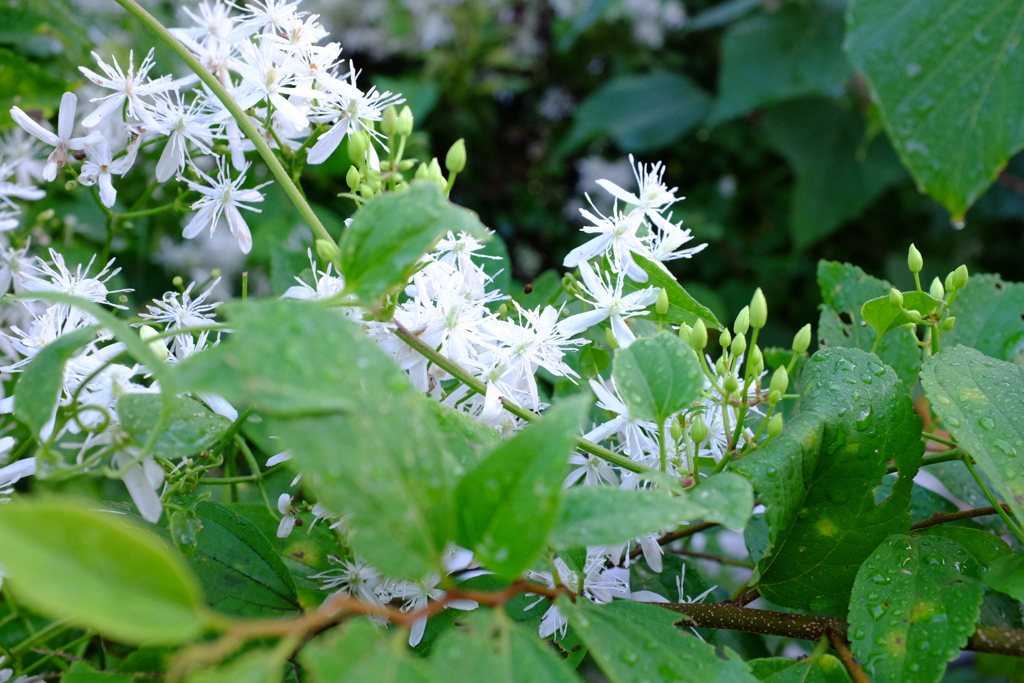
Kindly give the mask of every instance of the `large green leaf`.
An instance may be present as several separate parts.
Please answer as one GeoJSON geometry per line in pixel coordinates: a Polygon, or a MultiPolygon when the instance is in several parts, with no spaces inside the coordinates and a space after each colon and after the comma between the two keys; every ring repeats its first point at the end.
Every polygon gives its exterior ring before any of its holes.
{"type": "Polygon", "coordinates": [[[842,51],[843,17],[840,11],[823,3],[785,3],[775,11],[768,11],[733,24],[725,33],[722,43],[722,66],[719,72],[718,97],[708,121],[714,124],[749,112],[765,105],[811,94],[831,96],[841,95],[851,70],[842,51]]]}
{"type": "Polygon", "coordinates": [[[806,248],[830,234],[845,222],[855,218],[887,188],[902,177],[904,172],[891,148],[883,137],[864,143],[864,122],[856,111],[838,101],[821,99],[805,99],[783,103],[768,110],[764,117],[764,131],[772,145],[785,157],[795,171],[796,183],[792,198],[790,230],[797,248],[806,248]]]}
{"type": "Polygon", "coordinates": [[[1016,0],[950,3],[943,0],[907,0],[896,6],[888,0],[859,0],[850,4],[846,49],[855,67],[864,72],[886,128],[900,156],[922,190],[939,200],[957,219],[987,189],[1012,155],[1024,146],[1024,112],[1018,104],[1024,99],[1024,51],[1017,48],[1024,37],[1024,5],[1016,0]]]}
{"type": "Polygon", "coordinates": [[[695,127],[702,121],[710,105],[710,97],[689,79],[680,74],[663,71],[655,71],[645,74],[632,74],[614,78],[586,98],[575,111],[573,125],[560,146],[561,153],[568,153],[600,134],[608,134],[623,151],[642,152],[657,149],[670,144],[695,127]]]}
{"type": "Polygon", "coordinates": [[[988,356],[1006,361],[1020,363],[1024,358],[1024,283],[1004,282],[998,275],[981,274],[971,276],[967,285],[958,291],[949,313],[958,319],[952,330],[941,335],[941,342],[944,347],[960,344],[974,348],[988,356]]]}
{"type": "Polygon", "coordinates": [[[98,671],[84,661],[78,661],[73,663],[69,669],[65,672],[61,679],[61,683],[134,683],[135,677],[131,674],[113,673],[102,671],[98,671]]]}
{"type": "Polygon", "coordinates": [[[386,634],[364,618],[347,622],[343,627],[313,641],[302,648],[299,658],[313,683],[440,683],[450,677],[437,677],[424,660],[414,657],[398,641],[404,637],[404,633],[386,634]]]}
{"type": "Polygon", "coordinates": [[[588,395],[565,400],[548,411],[545,417],[499,445],[478,465],[464,476],[455,490],[458,513],[459,543],[475,552],[484,566],[505,578],[516,578],[538,557],[555,523],[569,456],[574,449],[577,433],[590,401],[588,395]]]}
{"type": "Polygon", "coordinates": [[[611,683],[633,683],[639,680],[663,681],[667,680],[685,683],[752,683],[758,679],[751,675],[746,664],[726,648],[727,660],[718,659],[713,648],[694,636],[680,632],[673,623],[680,617],[672,612],[649,604],[621,601],[599,606],[582,599],[575,604],[559,600],[558,608],[569,617],[569,622],[589,648],[592,655],[611,683]]]}
{"type": "MultiPolygon", "coordinates": [[[[822,260],[818,263],[817,277],[823,300],[818,328],[818,336],[822,347],[846,347],[872,351],[876,337],[875,332],[861,317],[861,309],[868,300],[887,295],[892,287],[888,282],[869,276],[859,267],[847,264],[822,260]]],[[[911,331],[897,329],[883,339],[877,352],[882,361],[895,370],[909,392],[916,383],[921,363],[921,351],[911,331]]]]}
{"type": "Polygon", "coordinates": [[[390,291],[405,284],[416,269],[419,258],[430,249],[437,240],[448,232],[467,232],[479,238],[486,237],[486,229],[475,213],[450,203],[433,182],[415,182],[409,191],[399,194],[385,194],[372,199],[358,211],[340,241],[342,271],[346,280],[346,291],[353,294],[366,305],[373,305],[390,291]]]}
{"type": "Polygon", "coordinates": [[[513,621],[502,612],[480,609],[467,616],[459,629],[451,629],[441,636],[432,651],[428,664],[440,679],[453,680],[453,672],[458,672],[457,679],[468,681],[487,681],[491,683],[569,683],[580,680],[565,661],[558,657],[552,648],[524,626],[513,621]]]}
{"type": "Polygon", "coordinates": [[[4,582],[24,604],[52,618],[61,619],[127,643],[156,643],[177,644],[199,637],[204,627],[203,595],[193,575],[175,552],[152,533],[126,523],[114,514],[92,510],[80,503],[58,498],[19,500],[0,507],[0,559],[7,577],[4,582]]]}
{"type": "Polygon", "coordinates": [[[925,447],[920,437],[921,419],[915,414],[912,402],[894,372],[881,364],[876,356],[857,349],[834,348],[820,350],[811,357],[801,377],[801,393],[793,417],[777,438],[733,467],[750,476],[765,508],[769,529],[769,547],[759,562],[755,576],[760,593],[776,604],[805,609],[821,609],[845,605],[858,567],[885,537],[910,530],[909,505],[911,487],[925,447]],[[888,460],[895,460],[900,473],[889,499],[876,507],[871,489],[882,479],[888,460]]]}
{"type": "Polygon", "coordinates": [[[677,335],[666,331],[652,338],[640,338],[628,347],[620,349],[613,358],[613,377],[631,416],[661,424],[672,414],[689,406],[698,398],[704,386],[704,373],[699,360],[692,348],[677,335]]]}
{"type": "Polygon", "coordinates": [[[204,667],[191,671],[184,683],[222,683],[230,681],[230,683],[279,683],[283,678],[284,663],[281,653],[272,650],[260,649],[246,652],[228,663],[213,667],[204,667]]]}
{"type": "Polygon", "coordinates": [[[928,315],[939,306],[939,302],[927,293],[915,291],[902,293],[903,301],[903,306],[895,306],[888,295],[866,301],[861,310],[862,318],[875,330],[876,334],[883,336],[906,324],[914,322],[902,310],[915,310],[922,316],[928,315]]]}
{"type": "Polygon", "coordinates": [[[60,336],[39,350],[26,367],[15,387],[15,416],[37,434],[53,416],[55,407],[59,399],[64,379],[64,369],[67,361],[89,342],[96,339],[97,327],[90,326],[60,336]]]}
{"type": "Polygon", "coordinates": [[[281,616],[300,609],[297,599],[295,582],[277,551],[256,525],[234,511],[222,505],[207,501],[196,506],[196,512],[203,528],[196,536],[197,545],[195,550],[187,559],[201,582],[209,603],[217,610],[233,616],[252,617],[281,616]]]}
{"type": "Polygon", "coordinates": [[[686,323],[692,326],[698,319],[703,321],[709,329],[722,329],[721,325],[712,311],[692,297],[679,283],[676,278],[664,269],[661,264],[650,260],[640,255],[633,254],[634,261],[648,274],[648,281],[644,283],[637,283],[631,280],[626,280],[624,291],[628,293],[649,287],[657,287],[665,290],[669,300],[669,308],[662,320],[676,324],[686,323]]]}
{"type": "Polygon", "coordinates": [[[152,446],[153,453],[170,460],[174,460],[193,455],[216,444],[231,424],[230,420],[213,412],[195,400],[185,397],[175,397],[166,402],[159,394],[145,393],[131,393],[121,396],[117,403],[117,413],[122,426],[139,445],[145,444],[158,423],[165,404],[171,406],[168,416],[152,446]]]}
{"type": "Polygon", "coordinates": [[[799,659],[795,660],[783,657],[775,657],[752,660],[748,662],[754,675],[764,683],[849,683],[850,678],[842,662],[832,655],[824,654],[819,656],[799,659]]]}
{"type": "Polygon", "coordinates": [[[1008,555],[994,561],[984,577],[984,581],[993,589],[1007,594],[1018,600],[1024,601],[1024,553],[1019,553],[1012,555],[1008,555]]]}
{"type": "Polygon", "coordinates": [[[1018,456],[1024,449],[1024,405],[1020,398],[1024,391],[1024,367],[991,358],[974,349],[957,346],[929,358],[922,368],[922,384],[934,410],[951,434],[968,452],[999,493],[1010,506],[1018,519],[1024,519],[1024,460],[1018,456]]]}
{"type": "Polygon", "coordinates": [[[957,543],[945,538],[928,535],[915,536],[893,535],[878,547],[860,568],[854,585],[849,616],[853,652],[878,682],[938,681],[945,669],[946,663],[957,657],[975,628],[985,588],[979,580],[980,569],[972,556],[957,543]]]}

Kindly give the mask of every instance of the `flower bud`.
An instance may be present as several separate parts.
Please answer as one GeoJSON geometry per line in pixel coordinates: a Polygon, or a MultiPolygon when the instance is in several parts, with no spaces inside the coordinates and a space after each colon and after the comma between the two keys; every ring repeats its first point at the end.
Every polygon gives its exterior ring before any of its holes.
{"type": "Polygon", "coordinates": [[[766,324],[768,311],[766,299],[760,287],[755,292],[750,307],[750,321],[755,330],[763,328],[766,324]]]}
{"type": "Polygon", "coordinates": [[[905,312],[906,316],[912,321],[919,324],[925,322],[920,312],[915,309],[907,309],[905,312]]]}
{"type": "Polygon", "coordinates": [[[921,254],[913,244],[911,244],[909,250],[907,263],[910,271],[915,274],[919,273],[923,267],[923,258],[921,254]]]}
{"type": "Polygon", "coordinates": [[[362,198],[367,200],[372,199],[375,195],[374,190],[368,185],[364,183],[360,185],[358,189],[358,193],[362,198]]]}
{"type": "Polygon", "coordinates": [[[673,441],[677,441],[682,438],[683,433],[683,429],[681,425],[679,420],[672,420],[670,427],[670,435],[673,441]]]}
{"type": "Polygon", "coordinates": [[[935,277],[932,282],[929,292],[931,297],[937,300],[942,300],[945,294],[944,288],[942,283],[938,277],[935,277]]]}
{"type": "Polygon", "coordinates": [[[777,413],[769,421],[768,427],[767,429],[769,438],[773,438],[779,435],[783,429],[784,425],[784,419],[782,413],[777,413]]]}
{"type": "Polygon", "coordinates": [[[785,394],[789,385],[789,381],[788,372],[785,366],[780,366],[773,374],[770,384],[770,391],[777,391],[781,394],[785,394]]]}
{"type": "Polygon", "coordinates": [[[966,286],[969,278],[969,274],[966,265],[960,265],[955,270],[953,274],[953,282],[955,289],[959,290],[966,286]]]}
{"type": "Polygon", "coordinates": [[[356,166],[350,166],[350,167],[346,175],[346,182],[351,191],[355,192],[358,188],[362,180],[360,172],[356,166]]]}
{"type": "Polygon", "coordinates": [[[428,179],[434,181],[443,191],[446,187],[447,183],[440,166],[438,159],[435,156],[431,161],[428,168],[428,179]]]}
{"type": "Polygon", "coordinates": [[[722,331],[719,338],[719,343],[723,349],[728,348],[731,344],[732,340],[732,336],[727,329],[722,331]]]}
{"type": "Polygon", "coordinates": [[[76,180],[69,180],[65,183],[64,187],[66,191],[70,192],[75,190],[78,184],[76,180]]]}
{"type": "Polygon", "coordinates": [[[811,324],[805,324],[794,337],[792,345],[792,350],[798,355],[807,351],[810,345],[811,337],[811,324]]]}
{"type": "Polygon", "coordinates": [[[957,290],[954,284],[954,279],[955,271],[950,271],[952,272],[948,273],[944,281],[944,287],[946,291],[951,293],[957,290]]]}
{"type": "Polygon", "coordinates": [[[902,293],[898,290],[891,287],[889,295],[889,303],[893,306],[898,308],[902,308],[904,301],[902,293]]]}
{"type": "Polygon", "coordinates": [[[731,352],[734,357],[738,357],[746,351],[746,341],[745,336],[741,334],[737,334],[732,341],[730,348],[731,348],[731,352]]]}
{"type": "Polygon", "coordinates": [[[751,349],[747,361],[751,376],[756,378],[760,376],[764,369],[764,363],[762,351],[759,346],[755,344],[751,349]]]}
{"type": "Polygon", "coordinates": [[[604,328],[605,335],[605,339],[606,343],[610,348],[615,349],[620,348],[620,345],[615,337],[613,332],[611,328],[604,328]]]}
{"type": "Polygon", "coordinates": [[[498,308],[497,313],[498,318],[504,318],[508,313],[508,307],[506,303],[502,303],[498,308]]]}
{"type": "Polygon", "coordinates": [[[446,155],[445,166],[449,173],[459,173],[465,168],[467,157],[464,139],[460,138],[451,146],[446,155]]]}
{"type": "Polygon", "coordinates": [[[152,327],[148,325],[142,325],[139,329],[139,333],[140,337],[143,341],[148,342],[149,347],[160,361],[166,361],[170,355],[163,339],[156,338],[159,333],[152,327]]]}
{"type": "Polygon", "coordinates": [[[398,131],[398,111],[393,105],[387,107],[382,114],[381,123],[381,130],[386,136],[391,137],[395,135],[398,131]]]}
{"type": "Polygon", "coordinates": [[[768,396],[768,400],[769,404],[774,405],[778,403],[782,398],[782,393],[776,390],[770,390],[768,396]]]}
{"type": "Polygon", "coordinates": [[[744,335],[748,331],[750,323],[750,310],[748,306],[745,306],[736,317],[733,328],[734,332],[739,335],[744,335]]]}
{"type": "Polygon", "coordinates": [[[370,142],[367,134],[361,131],[347,134],[347,149],[349,157],[353,162],[362,162],[369,148],[370,142]]]}
{"type": "Polygon", "coordinates": [[[729,374],[725,379],[723,383],[723,388],[726,394],[732,394],[739,390],[739,384],[738,380],[735,375],[729,374]]]}
{"type": "Polygon", "coordinates": [[[172,284],[174,287],[181,288],[183,285],[183,278],[180,276],[174,276],[172,280],[172,284]]]}
{"type": "Polygon", "coordinates": [[[726,374],[726,369],[725,360],[722,356],[716,361],[715,366],[716,373],[720,376],[726,374]]]}
{"type": "Polygon", "coordinates": [[[340,257],[340,249],[333,241],[324,239],[315,239],[315,249],[318,256],[323,260],[329,263],[337,263],[340,257]]]}
{"type": "Polygon", "coordinates": [[[681,323],[678,332],[680,338],[688,344],[692,346],[692,333],[693,329],[685,323],[681,323]]]}
{"type": "Polygon", "coordinates": [[[414,175],[415,178],[421,180],[425,180],[430,178],[430,173],[429,164],[426,162],[421,162],[417,168],[414,175]]]}
{"type": "Polygon", "coordinates": [[[404,136],[408,136],[412,133],[414,121],[412,112],[408,105],[405,105],[399,113],[398,119],[397,130],[398,134],[404,136]]]}
{"type": "Polygon", "coordinates": [[[708,335],[706,327],[703,320],[698,319],[694,325],[690,337],[690,341],[691,345],[695,350],[700,351],[706,347],[708,340],[708,335]]]}
{"type": "Polygon", "coordinates": [[[941,326],[941,331],[943,332],[951,330],[954,326],[956,321],[956,316],[951,316],[944,321],[941,326]]]}
{"type": "Polygon", "coordinates": [[[669,310],[669,300],[667,290],[661,287],[655,306],[655,311],[658,316],[666,316],[669,310]]]}
{"type": "Polygon", "coordinates": [[[700,444],[708,437],[708,428],[701,414],[697,413],[694,417],[690,425],[690,436],[695,444],[700,444]]]}

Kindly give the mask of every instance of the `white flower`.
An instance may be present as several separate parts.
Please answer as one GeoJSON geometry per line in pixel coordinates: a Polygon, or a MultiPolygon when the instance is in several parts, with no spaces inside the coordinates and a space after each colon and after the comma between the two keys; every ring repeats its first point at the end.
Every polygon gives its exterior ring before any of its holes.
{"type": "Polygon", "coordinates": [[[651,248],[650,258],[658,262],[690,257],[708,247],[706,243],[687,249],[681,249],[682,245],[693,239],[689,229],[684,230],[680,227],[682,222],[674,224],[657,213],[653,213],[648,217],[660,229],[650,235],[651,248]]]}
{"type": "MultiPolygon", "coordinates": [[[[416,612],[427,606],[429,600],[439,601],[445,597],[445,591],[435,588],[442,578],[436,573],[432,573],[420,581],[416,582],[407,581],[395,584],[389,592],[395,598],[405,598],[406,601],[401,608],[401,612],[416,612]]],[[[408,643],[413,648],[420,643],[424,634],[427,622],[427,616],[421,616],[412,623],[408,643]]],[[[457,599],[446,602],[446,608],[468,611],[476,609],[479,605],[476,601],[464,599],[457,599]]]]}
{"type": "Polygon", "coordinates": [[[116,200],[117,193],[112,183],[113,174],[123,175],[134,163],[140,137],[135,137],[134,144],[130,144],[125,155],[114,161],[107,139],[100,137],[87,145],[88,160],[83,164],[79,180],[83,185],[90,186],[98,183],[101,202],[108,207],[112,207],[116,200]]]}
{"type": "Polygon", "coordinates": [[[565,257],[563,265],[572,268],[599,255],[608,256],[614,273],[622,273],[637,282],[646,282],[648,278],[647,273],[635,263],[632,257],[633,252],[650,258],[650,250],[647,245],[636,233],[643,223],[643,213],[635,211],[625,215],[616,208],[611,217],[606,217],[595,209],[596,215],[585,209],[580,209],[581,214],[593,224],[582,228],[585,233],[596,233],[597,237],[574,249],[565,257]]]}
{"type": "MultiPolygon", "coordinates": [[[[122,480],[138,510],[143,518],[152,523],[158,522],[162,514],[162,504],[159,496],[156,491],[163,483],[165,474],[163,468],[157,464],[152,456],[146,456],[140,463],[131,467],[123,476],[122,480]]],[[[117,451],[112,458],[113,467],[119,468],[124,466],[140,453],[139,449],[132,447],[117,451]]]]}
{"type": "Polygon", "coordinates": [[[187,141],[191,141],[205,154],[212,154],[209,148],[213,143],[213,133],[209,122],[210,116],[205,113],[205,104],[203,98],[197,98],[191,105],[185,106],[179,92],[175,90],[174,97],[166,96],[157,99],[152,115],[157,130],[169,137],[156,167],[156,178],[158,182],[164,182],[184,169],[187,156],[187,141]]]}
{"type": "Polygon", "coordinates": [[[675,196],[676,188],[668,189],[663,181],[664,167],[660,161],[650,166],[640,163],[636,163],[630,154],[629,159],[634,168],[634,174],[638,183],[639,191],[637,195],[628,192],[615,183],[605,179],[597,180],[597,183],[617,199],[629,205],[635,206],[649,216],[672,205],[681,199],[675,196]]]}
{"type": "Polygon", "coordinates": [[[119,110],[124,101],[128,101],[128,113],[139,120],[150,121],[148,105],[140,98],[170,89],[174,86],[169,76],[164,76],[155,80],[146,79],[148,72],[154,65],[154,50],[152,47],[136,72],[134,65],[134,53],[130,51],[129,64],[127,75],[114,60],[112,67],[101,60],[95,52],[90,53],[107,76],[101,76],[85,67],[79,67],[80,71],[95,84],[113,90],[112,94],[91,101],[104,100],[102,104],[82,121],[82,125],[88,128],[94,127],[109,114],[119,110]]]}
{"type": "Polygon", "coordinates": [[[69,150],[81,150],[88,144],[93,144],[98,141],[100,134],[96,131],[85,137],[72,138],[77,101],[77,97],[72,92],[66,92],[62,97],[58,117],[58,126],[56,134],[42,127],[18,107],[12,107],[10,111],[12,117],[19,126],[31,135],[56,149],[48,157],[47,163],[42,172],[42,178],[48,182],[54,180],[58,168],[63,167],[66,163],[69,150]]]}
{"type": "Polygon", "coordinates": [[[237,241],[242,252],[248,254],[252,246],[251,234],[247,225],[239,210],[241,208],[259,213],[260,209],[246,205],[245,203],[262,202],[265,196],[257,190],[268,183],[249,189],[242,189],[248,164],[242,169],[239,176],[233,181],[222,157],[218,157],[218,180],[212,179],[194,166],[190,166],[198,176],[208,183],[208,187],[180,177],[192,190],[205,195],[193,204],[190,208],[199,210],[184,229],[183,236],[188,239],[194,238],[208,226],[212,235],[217,227],[222,215],[226,217],[230,231],[237,241]]]}
{"type": "MultiPolygon", "coordinates": [[[[36,461],[34,457],[29,457],[7,465],[0,469],[0,496],[6,496],[13,492],[13,487],[20,479],[36,474],[36,461]]],[[[2,437],[0,441],[0,450],[5,456],[14,448],[15,442],[13,437],[2,437]]],[[[10,498],[0,497],[0,503],[8,502],[10,498]]]]}
{"type": "Polygon", "coordinates": [[[274,106],[278,112],[294,124],[304,128],[310,124],[305,114],[288,99],[284,95],[294,95],[304,98],[315,98],[319,93],[307,86],[299,85],[297,76],[288,66],[278,63],[278,54],[271,42],[258,46],[250,42],[242,42],[240,48],[241,58],[235,68],[244,81],[236,98],[241,109],[247,109],[262,101],[266,101],[274,106]]]}
{"type": "Polygon", "coordinates": [[[582,299],[594,306],[594,310],[572,316],[559,323],[558,330],[567,337],[577,334],[609,318],[613,335],[621,347],[626,347],[635,340],[635,336],[626,324],[624,320],[639,314],[657,300],[659,292],[658,288],[648,288],[623,295],[624,274],[619,273],[614,288],[609,281],[595,273],[588,262],[582,261],[579,268],[583,281],[581,287],[593,300],[582,299]]]}
{"type": "Polygon", "coordinates": [[[277,507],[282,516],[276,534],[278,538],[287,538],[293,530],[296,523],[295,510],[291,505],[292,497],[286,493],[282,493],[279,497],[277,507]]]}

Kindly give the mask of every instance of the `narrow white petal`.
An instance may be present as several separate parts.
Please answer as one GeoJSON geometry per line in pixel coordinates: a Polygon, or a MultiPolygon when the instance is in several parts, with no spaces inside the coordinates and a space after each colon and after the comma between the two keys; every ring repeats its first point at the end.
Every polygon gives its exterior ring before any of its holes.
{"type": "Polygon", "coordinates": [[[72,135],[77,104],[77,98],[75,94],[71,92],[65,92],[62,97],[58,117],[58,135],[61,139],[68,140],[72,135]]]}
{"type": "Polygon", "coordinates": [[[41,126],[18,107],[15,106],[10,108],[10,113],[15,122],[28,133],[33,136],[51,146],[57,146],[60,141],[57,135],[41,126]]]}
{"type": "Polygon", "coordinates": [[[611,181],[604,179],[600,179],[595,182],[616,198],[628,204],[636,206],[641,204],[641,200],[635,195],[626,191],[611,181]]]}

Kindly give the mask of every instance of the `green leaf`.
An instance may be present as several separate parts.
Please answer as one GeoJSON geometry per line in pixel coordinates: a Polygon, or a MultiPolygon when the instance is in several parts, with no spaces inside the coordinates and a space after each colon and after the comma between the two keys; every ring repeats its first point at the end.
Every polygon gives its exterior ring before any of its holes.
{"type": "Polygon", "coordinates": [[[299,610],[295,582],[275,548],[254,524],[231,509],[217,503],[207,501],[196,505],[196,511],[203,528],[196,536],[197,543],[196,550],[186,559],[199,578],[210,605],[220,612],[233,616],[248,617],[265,617],[282,616],[299,610]]]}
{"type": "Polygon", "coordinates": [[[985,588],[978,579],[980,571],[974,558],[954,541],[931,535],[911,536],[894,534],[883,542],[861,566],[853,589],[849,618],[853,652],[878,683],[910,681],[938,681],[945,669],[946,663],[957,657],[975,628],[985,588]]]}
{"type": "Polygon", "coordinates": [[[915,310],[923,316],[927,315],[936,309],[941,303],[925,292],[912,291],[903,293],[903,307],[894,306],[888,295],[869,300],[863,304],[861,311],[861,317],[870,325],[877,335],[882,337],[901,326],[914,322],[902,310],[915,310]]]}
{"type": "Polygon", "coordinates": [[[1024,519],[1024,463],[1017,453],[1024,445],[1024,404],[1019,400],[1024,391],[1024,367],[991,358],[974,349],[959,346],[943,351],[927,360],[922,369],[922,384],[934,411],[955,439],[970,455],[998,492],[1009,505],[1017,519],[1024,519]]]}
{"type": "Polygon", "coordinates": [[[971,276],[966,286],[957,292],[956,297],[950,309],[950,315],[957,319],[953,329],[942,334],[940,338],[943,347],[949,347],[959,344],[974,348],[988,356],[999,359],[1020,364],[1024,359],[1024,330],[1021,325],[1024,318],[1024,284],[1004,281],[997,275],[981,274],[971,276]]]}
{"type": "Polygon", "coordinates": [[[1019,553],[1012,555],[1008,555],[994,561],[984,576],[984,582],[993,589],[1007,594],[1018,600],[1024,601],[1024,553],[1019,553]]]}
{"type": "Polygon", "coordinates": [[[449,630],[440,637],[427,663],[439,678],[451,680],[453,672],[458,672],[457,679],[467,681],[487,681],[491,683],[569,683],[580,680],[568,665],[556,655],[549,645],[524,626],[513,621],[501,612],[481,608],[465,616],[461,628],[449,630]]]}
{"type": "Polygon", "coordinates": [[[845,605],[859,565],[889,535],[910,530],[908,507],[913,479],[925,447],[921,439],[921,418],[915,414],[912,402],[893,371],[879,363],[877,356],[853,348],[821,349],[811,357],[801,377],[801,393],[792,418],[778,437],[732,467],[750,476],[766,510],[770,543],[754,575],[761,594],[774,603],[800,609],[825,609],[845,605]],[[890,498],[876,507],[872,489],[883,478],[888,460],[895,460],[900,473],[890,498]]]}
{"type": "MultiPolygon", "coordinates": [[[[952,502],[932,491],[916,483],[912,486],[909,507],[912,523],[916,523],[924,520],[936,513],[956,512],[958,508],[952,502]]],[[[896,475],[887,474],[879,485],[874,488],[875,504],[881,503],[892,494],[893,486],[897,480],[896,475]]]]}
{"type": "MultiPolygon", "coordinates": [[[[37,62],[29,60],[6,48],[0,48],[0,128],[6,128],[14,123],[9,111],[13,105],[27,111],[38,110],[46,110],[51,113],[57,110],[63,93],[69,88],[63,80],[55,77],[37,62]]],[[[0,24],[5,29],[6,23],[0,24]]],[[[22,34],[21,41],[26,37],[22,34]]]]}
{"type": "Polygon", "coordinates": [[[676,334],[665,331],[652,338],[639,339],[629,346],[618,350],[613,359],[613,378],[632,416],[662,424],[670,415],[691,405],[700,394],[704,385],[704,372],[694,350],[676,334]]]}
{"type": "MultiPolygon", "coordinates": [[[[168,403],[171,407],[167,418],[153,444],[152,450],[154,454],[170,460],[191,456],[216,444],[231,425],[231,421],[213,412],[197,401],[186,397],[172,397],[168,403]]],[[[165,402],[159,394],[130,393],[122,396],[117,400],[116,409],[122,426],[140,446],[145,444],[159,421],[165,402]]]]}
{"type": "Polygon", "coordinates": [[[365,332],[338,312],[311,301],[250,301],[223,305],[234,332],[226,342],[175,367],[176,379],[191,390],[209,390],[239,401],[254,401],[264,416],[268,433],[275,434],[293,453],[293,462],[322,504],[337,514],[352,512],[352,547],[379,570],[396,578],[417,579],[440,567],[441,554],[454,533],[453,481],[461,472],[458,462],[473,446],[459,443],[459,431],[439,428],[433,401],[414,390],[404,372],[366,336],[365,332]]]}
{"type": "Polygon", "coordinates": [[[680,617],[665,609],[648,604],[625,601],[618,601],[598,606],[582,599],[574,604],[560,598],[558,606],[585,643],[602,671],[612,683],[633,683],[638,680],[664,681],[669,680],[685,683],[707,683],[711,681],[728,681],[732,683],[752,683],[757,680],[750,673],[747,665],[731,651],[726,649],[727,660],[718,659],[713,647],[690,635],[681,632],[673,625],[680,617]]]}
{"type": "Polygon", "coordinates": [[[567,155],[586,142],[602,134],[608,134],[622,151],[643,152],[665,147],[694,128],[703,120],[710,106],[710,97],[689,79],[680,74],[663,71],[653,71],[645,74],[632,74],[614,78],[587,97],[576,110],[572,126],[558,150],[567,155]]]}
{"type": "Polygon", "coordinates": [[[364,682],[383,683],[440,683],[449,677],[436,677],[425,660],[411,656],[402,640],[407,637],[403,630],[390,635],[382,632],[366,619],[351,620],[326,636],[315,639],[300,650],[299,659],[313,683],[360,683],[364,682]]]}
{"type": "Polygon", "coordinates": [[[1019,106],[1024,80],[1024,52],[1016,48],[1024,37],[1024,5],[1014,0],[996,0],[984,3],[967,2],[952,4],[938,0],[907,0],[896,11],[889,0],[860,0],[850,5],[846,49],[854,66],[864,73],[891,140],[920,188],[943,203],[958,220],[995,179],[1010,157],[1024,146],[1024,116],[1019,106]]]}
{"type": "Polygon", "coordinates": [[[763,119],[764,131],[770,143],[785,157],[795,171],[796,179],[790,218],[790,230],[797,249],[809,247],[836,230],[844,223],[859,216],[885,189],[903,177],[904,171],[884,138],[879,137],[865,143],[864,122],[857,112],[837,101],[820,99],[806,99],[783,103],[768,110],[763,119]]]}
{"type": "Polygon", "coordinates": [[[78,661],[73,663],[70,668],[66,671],[61,679],[61,683],[132,683],[135,679],[133,674],[114,673],[102,671],[98,671],[87,663],[82,661],[78,661]]]}
{"type": "Polygon", "coordinates": [[[669,298],[669,310],[661,320],[675,324],[686,323],[692,326],[698,319],[703,320],[708,329],[723,329],[721,325],[711,310],[698,302],[680,285],[678,281],[659,264],[635,253],[633,259],[648,275],[648,282],[640,284],[627,279],[624,290],[626,294],[648,287],[664,288],[669,298]]]}
{"type": "Polygon", "coordinates": [[[503,578],[516,578],[537,558],[555,523],[569,456],[574,448],[579,427],[590,402],[590,397],[582,396],[565,400],[548,411],[544,418],[499,445],[477,466],[466,474],[456,488],[460,544],[474,551],[485,566],[503,578]]]}
{"type": "Polygon", "coordinates": [[[487,231],[475,213],[450,203],[435,184],[424,181],[415,183],[407,192],[383,194],[366,203],[355,215],[340,242],[342,272],[346,281],[346,292],[354,294],[359,301],[369,306],[379,302],[385,294],[406,283],[417,268],[419,258],[449,231],[466,232],[480,239],[486,239],[487,231]]]}
{"type": "Polygon", "coordinates": [[[39,350],[26,367],[15,387],[15,416],[36,434],[47,424],[54,415],[54,409],[59,399],[64,379],[64,369],[67,361],[89,342],[96,339],[97,326],[90,326],[60,336],[39,350]]]}
{"type": "MultiPolygon", "coordinates": [[[[818,265],[817,277],[823,300],[817,333],[823,347],[846,347],[872,351],[876,336],[874,330],[866,324],[861,315],[863,304],[871,299],[887,295],[892,286],[887,282],[867,275],[858,267],[846,264],[821,260],[818,265]]],[[[894,369],[909,392],[916,384],[921,362],[921,353],[915,337],[909,330],[897,330],[883,338],[877,353],[884,363],[894,369]]]]}
{"type": "Polygon", "coordinates": [[[761,0],[725,0],[715,5],[712,5],[695,16],[688,18],[684,26],[684,30],[694,32],[718,28],[732,23],[756,9],[763,7],[761,0]]]}
{"type": "Polygon", "coordinates": [[[743,529],[749,521],[754,504],[754,492],[749,480],[732,472],[724,472],[702,479],[699,485],[686,491],[684,498],[688,503],[702,508],[700,515],[705,521],[717,523],[736,531],[743,529]]]}
{"type": "Polygon", "coordinates": [[[809,657],[796,660],[782,657],[775,657],[751,660],[748,663],[753,674],[764,683],[849,683],[850,678],[842,662],[832,655],[823,654],[815,657],[809,657]]]}
{"type": "Polygon", "coordinates": [[[713,125],[770,104],[813,94],[833,96],[842,95],[845,81],[850,77],[850,68],[842,50],[843,16],[840,11],[821,3],[794,4],[786,3],[776,11],[764,12],[734,24],[726,32],[722,40],[722,53],[718,87],[719,97],[709,118],[709,124],[713,125]]]}
{"type": "Polygon", "coordinates": [[[283,678],[284,663],[281,658],[281,654],[272,650],[253,650],[245,653],[228,663],[211,668],[204,667],[200,670],[195,670],[185,679],[185,683],[223,683],[229,681],[233,683],[279,683],[283,678]]]}
{"type": "Polygon", "coordinates": [[[126,523],[114,514],[96,511],[66,499],[19,499],[0,508],[0,560],[8,577],[3,584],[29,607],[55,619],[67,619],[72,623],[126,643],[180,643],[194,639],[202,633],[204,618],[203,595],[193,575],[174,551],[151,533],[126,523]]]}
{"type": "Polygon", "coordinates": [[[992,534],[979,529],[942,525],[935,525],[913,533],[940,536],[955,542],[972,555],[982,569],[986,569],[998,559],[1010,553],[1010,548],[1005,541],[992,534]]]}

